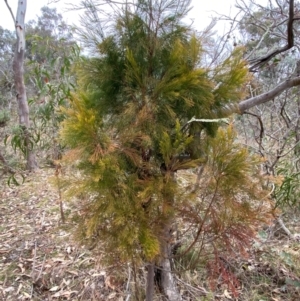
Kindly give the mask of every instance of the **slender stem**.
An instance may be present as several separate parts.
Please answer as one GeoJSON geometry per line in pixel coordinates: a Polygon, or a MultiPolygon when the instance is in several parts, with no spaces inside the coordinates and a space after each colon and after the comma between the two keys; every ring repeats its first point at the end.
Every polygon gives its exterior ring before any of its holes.
{"type": "Polygon", "coordinates": [[[4,0],[9,11],[11,15],[14,22],[14,26],[16,24],[16,20],[13,13],[11,8],[7,1],[8,0],[4,0]]]}

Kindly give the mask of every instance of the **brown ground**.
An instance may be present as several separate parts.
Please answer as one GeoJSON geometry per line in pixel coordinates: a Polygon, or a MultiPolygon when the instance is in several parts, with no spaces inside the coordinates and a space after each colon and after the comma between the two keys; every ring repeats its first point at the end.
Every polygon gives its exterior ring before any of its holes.
{"type": "MultiPolygon", "coordinates": [[[[67,222],[63,225],[60,220],[59,193],[56,185],[50,184],[55,178],[53,168],[43,168],[32,174],[28,175],[23,185],[8,187],[6,178],[1,178],[0,206],[0,300],[14,301],[19,300],[102,300],[135,301],[133,277],[130,267],[124,267],[120,272],[120,279],[116,280],[116,269],[112,266],[104,268],[102,259],[104,254],[93,255],[87,248],[76,245],[72,238],[71,231],[73,227],[70,217],[72,210],[76,210],[75,205],[68,202],[63,204],[67,222]]],[[[191,273],[183,273],[178,283],[185,300],[205,300],[278,301],[282,300],[291,301],[300,300],[300,243],[296,240],[290,240],[275,229],[264,229],[259,234],[260,240],[253,245],[249,259],[245,260],[233,260],[227,263],[239,281],[239,296],[235,299],[229,288],[221,284],[217,286],[215,292],[210,292],[202,268],[191,273]]],[[[293,232],[298,232],[299,218],[300,213],[294,212],[289,214],[287,224],[293,232]]],[[[140,288],[144,282],[144,272],[140,270],[139,281],[140,288]]],[[[158,296],[155,300],[163,300],[158,296]]]]}

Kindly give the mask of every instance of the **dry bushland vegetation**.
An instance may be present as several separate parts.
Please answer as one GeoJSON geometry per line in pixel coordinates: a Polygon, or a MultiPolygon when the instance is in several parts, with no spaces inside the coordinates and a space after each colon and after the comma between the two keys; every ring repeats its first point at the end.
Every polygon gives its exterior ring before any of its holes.
{"type": "Polygon", "coordinates": [[[243,18],[219,17],[231,21],[231,29],[222,37],[214,39],[210,27],[199,34],[181,21],[189,11],[190,0],[133,1],[121,7],[113,0],[82,2],[85,10],[82,29],[78,31],[82,42],[91,52],[86,56],[81,54],[70,30],[57,12],[46,7],[42,9],[42,16],[28,24],[28,56],[24,62],[31,123],[16,125],[23,115],[17,112],[12,95],[17,84],[10,75],[8,62],[18,55],[13,45],[13,35],[8,31],[0,30],[4,42],[0,46],[1,90],[0,125],[3,147],[0,151],[1,177],[0,298],[4,300],[124,300],[145,301],[216,300],[296,300],[300,299],[299,174],[299,107],[298,86],[300,81],[297,58],[298,41],[296,36],[299,4],[292,1],[274,1],[263,7],[252,1],[249,7],[244,2],[237,4],[243,18]],[[34,172],[24,171],[26,167],[33,171],[28,162],[31,153],[35,155],[41,167],[34,172]]]}

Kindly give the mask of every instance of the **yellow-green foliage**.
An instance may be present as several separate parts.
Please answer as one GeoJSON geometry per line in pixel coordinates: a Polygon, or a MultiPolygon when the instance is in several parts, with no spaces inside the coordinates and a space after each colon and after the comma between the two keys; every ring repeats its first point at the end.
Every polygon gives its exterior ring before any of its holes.
{"type": "Polygon", "coordinates": [[[257,156],[249,154],[247,149],[241,145],[235,142],[236,134],[231,125],[227,127],[219,129],[215,137],[208,138],[206,142],[205,153],[207,159],[201,180],[195,192],[198,197],[194,204],[190,203],[186,204],[185,213],[195,220],[201,221],[195,227],[192,231],[198,231],[200,242],[203,237],[210,236],[213,232],[215,235],[210,242],[227,252],[244,251],[249,244],[255,232],[257,225],[263,222],[267,222],[271,217],[270,213],[272,208],[267,191],[262,188],[264,179],[260,174],[260,166],[261,160],[257,156]]]}
{"type": "Polygon", "coordinates": [[[246,63],[242,58],[245,50],[241,47],[236,47],[232,54],[213,70],[213,74],[212,79],[215,81],[216,87],[213,93],[216,100],[221,110],[224,105],[230,104],[231,106],[245,97],[247,93],[246,85],[249,81],[251,77],[248,71],[246,63]]]}
{"type": "Polygon", "coordinates": [[[197,241],[204,235],[222,238],[228,245],[234,237],[243,244],[252,233],[252,226],[262,217],[256,212],[265,195],[260,188],[255,167],[259,162],[248,154],[247,150],[235,144],[232,128],[218,130],[218,123],[188,122],[192,117],[208,119],[222,117],[222,110],[229,103],[238,101],[248,77],[246,66],[239,49],[235,50],[230,57],[214,70],[207,70],[200,67],[202,49],[200,41],[190,34],[188,29],[175,23],[173,32],[169,27],[152,31],[137,10],[135,14],[127,14],[118,20],[115,34],[106,38],[98,45],[99,57],[82,60],[78,67],[79,87],[64,112],[66,118],[62,124],[61,138],[69,148],[65,158],[74,162],[80,169],[80,177],[70,182],[70,190],[85,196],[81,203],[78,232],[88,241],[100,243],[107,253],[122,260],[152,260],[161,254],[161,246],[165,240],[166,228],[182,218],[194,232],[190,234],[197,241]],[[176,175],[178,171],[199,167],[204,167],[204,176],[196,186],[193,182],[187,188],[178,181],[176,175]]]}

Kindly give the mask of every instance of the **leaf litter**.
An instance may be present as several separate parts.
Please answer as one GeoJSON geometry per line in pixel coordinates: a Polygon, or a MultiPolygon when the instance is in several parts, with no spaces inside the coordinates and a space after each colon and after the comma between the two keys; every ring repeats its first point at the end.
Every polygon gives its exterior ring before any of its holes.
{"type": "MultiPolygon", "coordinates": [[[[71,234],[73,225],[68,217],[65,224],[61,223],[59,192],[55,186],[50,183],[55,173],[54,169],[45,168],[28,175],[23,185],[9,187],[6,180],[2,178],[0,194],[0,300],[10,301],[23,300],[43,301],[70,300],[78,301],[99,300],[125,301],[130,300],[125,288],[126,282],[116,280],[113,269],[102,264],[101,256],[97,256],[87,247],[77,245],[71,234]]],[[[196,282],[182,278],[179,282],[184,300],[198,300],[199,294],[209,300],[236,300],[240,301],[251,300],[287,300],[292,301],[300,300],[300,243],[296,240],[292,241],[285,237],[269,236],[270,229],[265,229],[262,238],[258,243],[254,243],[247,260],[233,259],[227,264],[235,273],[240,285],[238,298],[234,298],[225,286],[220,285],[216,292],[212,293],[208,289],[207,279],[203,278],[204,271],[194,271],[194,277],[196,282]],[[189,291],[192,285],[198,291],[196,299],[189,291]]],[[[299,212],[294,212],[289,225],[299,234],[299,212]]],[[[65,213],[72,212],[72,202],[63,202],[65,213]]]]}
{"type": "MultiPolygon", "coordinates": [[[[70,221],[63,225],[60,221],[59,200],[58,192],[54,185],[50,184],[49,180],[54,174],[54,169],[39,169],[35,174],[28,174],[24,185],[9,187],[4,179],[1,184],[0,200],[0,300],[12,301],[21,300],[41,300],[45,301],[52,300],[123,300],[122,292],[111,285],[108,285],[110,277],[90,250],[75,243],[69,230],[73,227],[70,221]]],[[[71,203],[64,203],[65,208],[70,210],[71,203]]]]}

